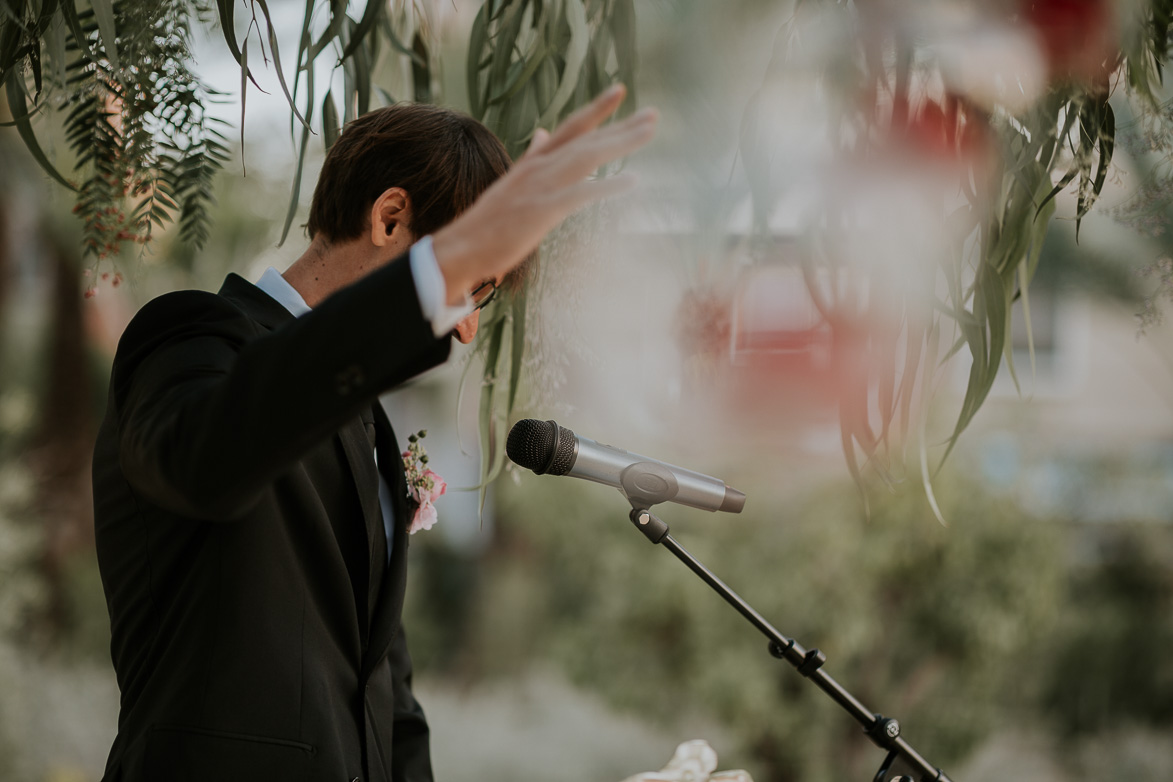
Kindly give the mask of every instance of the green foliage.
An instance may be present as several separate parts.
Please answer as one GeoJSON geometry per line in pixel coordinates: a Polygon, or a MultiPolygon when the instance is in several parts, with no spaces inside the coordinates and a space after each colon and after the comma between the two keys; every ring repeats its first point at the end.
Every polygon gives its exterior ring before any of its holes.
{"type": "Polygon", "coordinates": [[[962,247],[976,237],[977,259],[972,268],[967,268],[961,251],[941,260],[941,274],[947,282],[947,293],[937,310],[953,321],[961,336],[948,355],[965,346],[972,358],[965,396],[943,459],[947,456],[988,395],[1004,359],[1013,376],[1015,372],[1009,340],[1011,304],[1020,297],[1029,316],[1029,286],[1035,274],[1057,195],[1078,177],[1077,227],[1101,193],[1113,152],[1114,116],[1106,95],[1093,96],[1061,88],[1020,118],[1002,117],[995,121],[1001,164],[994,181],[994,192],[967,191],[970,203],[951,216],[951,223],[973,227],[958,237],[962,247]],[[1052,185],[1052,172],[1061,159],[1064,145],[1070,148],[1072,163],[1057,184],[1052,185]]]}
{"type": "Polygon", "coordinates": [[[98,262],[117,252],[124,242],[148,242],[154,228],[178,219],[183,240],[199,245],[207,238],[212,177],[228,157],[220,122],[207,115],[204,105],[213,95],[190,71],[190,24],[207,10],[201,3],[171,0],[148,4],[100,0],[79,14],[69,0],[62,3],[22,3],[2,20],[0,64],[11,110],[24,142],[41,165],[58,181],[77,191],[75,211],[84,224],[83,249],[98,262]],[[74,154],[75,181],[65,178],[40,150],[31,119],[52,113],[61,116],[65,137],[74,154]],[[42,71],[42,61],[50,65],[48,75],[42,71]]]}
{"type": "MultiPolygon", "coordinates": [[[[478,414],[481,454],[481,473],[479,485],[480,506],[483,510],[488,485],[499,476],[505,463],[504,441],[520,384],[525,348],[525,320],[528,301],[527,292],[522,288],[502,292],[482,312],[475,349],[482,361],[483,372],[478,414]]],[[[462,384],[468,380],[468,373],[474,365],[471,361],[466,367],[462,384]]]]}
{"type": "Polygon", "coordinates": [[[511,155],[517,157],[525,148],[537,128],[553,129],[563,118],[616,81],[627,84],[630,91],[619,116],[629,113],[635,101],[634,78],[636,65],[634,0],[489,0],[481,8],[472,26],[467,65],[470,112],[503,139],[511,155]]]}
{"type": "Polygon", "coordinates": [[[1074,739],[1126,725],[1147,725],[1166,730],[1173,725],[1173,659],[1168,652],[1173,645],[1173,536],[1168,528],[1124,525],[1101,531],[1087,561],[1076,573],[1069,588],[1069,601],[1082,609],[1068,618],[1054,640],[1054,660],[1046,678],[1045,704],[1048,715],[1066,737],[1074,739]]]}

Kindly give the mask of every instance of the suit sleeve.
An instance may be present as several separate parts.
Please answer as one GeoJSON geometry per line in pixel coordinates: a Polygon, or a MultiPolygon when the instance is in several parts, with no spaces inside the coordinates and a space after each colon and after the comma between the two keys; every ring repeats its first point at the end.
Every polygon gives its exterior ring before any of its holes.
{"type": "Polygon", "coordinates": [[[305,451],[341,427],[382,392],[445,360],[451,345],[447,337],[437,339],[421,313],[406,254],[326,300],[312,312],[262,337],[258,325],[225,298],[208,293],[184,292],[161,297],[142,309],[125,332],[115,362],[111,390],[119,428],[120,459],[124,474],[135,489],[164,508],[192,518],[228,520],[246,511],[270,482],[305,451]]]}
{"type": "Polygon", "coordinates": [[[402,624],[397,633],[388,657],[393,679],[394,697],[394,717],[392,739],[392,782],[432,782],[433,774],[430,759],[430,732],[423,710],[412,692],[412,665],[402,624]]]}

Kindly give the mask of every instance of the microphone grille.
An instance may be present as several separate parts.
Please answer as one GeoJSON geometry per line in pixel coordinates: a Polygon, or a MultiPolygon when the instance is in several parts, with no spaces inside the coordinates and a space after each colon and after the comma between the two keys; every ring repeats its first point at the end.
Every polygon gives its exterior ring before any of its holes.
{"type": "Polygon", "coordinates": [[[573,431],[550,421],[556,431],[554,452],[545,470],[549,474],[558,476],[567,474],[574,465],[578,454],[577,439],[573,431]]]}
{"type": "Polygon", "coordinates": [[[549,460],[555,446],[557,424],[551,421],[542,421],[534,419],[522,419],[515,424],[508,435],[506,446],[507,454],[511,460],[520,466],[540,473],[549,460]]]}
{"type": "Polygon", "coordinates": [[[575,460],[575,439],[572,431],[561,427],[554,421],[542,421],[534,419],[523,419],[515,424],[509,433],[506,444],[506,453],[513,462],[538,474],[562,475],[569,471],[575,460]]]}

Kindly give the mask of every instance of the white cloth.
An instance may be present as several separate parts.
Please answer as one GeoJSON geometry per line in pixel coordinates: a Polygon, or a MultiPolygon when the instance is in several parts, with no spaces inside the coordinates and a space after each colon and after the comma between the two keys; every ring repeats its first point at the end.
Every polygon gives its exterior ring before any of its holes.
{"type": "MultiPolygon", "coordinates": [[[[433,251],[431,236],[426,236],[411,247],[409,257],[413,279],[422,313],[432,326],[434,335],[439,338],[451,331],[459,321],[472,312],[473,304],[467,296],[460,306],[448,307],[446,285],[433,251]]],[[[302,296],[282,276],[274,267],[268,267],[256,284],[262,290],[280,303],[297,318],[311,311],[302,296]]]]}
{"type": "Polygon", "coordinates": [[[446,334],[454,328],[457,323],[473,311],[472,300],[466,295],[462,305],[451,307],[447,305],[447,291],[444,279],[434,255],[431,236],[426,236],[413,245],[410,251],[410,264],[422,313],[432,326],[434,335],[438,338],[446,334]]]}
{"type": "Polygon", "coordinates": [[[306,303],[298,291],[290,285],[274,267],[268,267],[256,284],[260,289],[283,306],[295,317],[300,317],[310,312],[311,308],[306,303]]]}
{"type": "Polygon", "coordinates": [[[679,744],[673,757],[661,771],[641,773],[628,778],[623,782],[753,782],[751,776],[745,770],[736,770],[716,772],[717,762],[717,754],[705,740],[693,740],[679,744]]]}

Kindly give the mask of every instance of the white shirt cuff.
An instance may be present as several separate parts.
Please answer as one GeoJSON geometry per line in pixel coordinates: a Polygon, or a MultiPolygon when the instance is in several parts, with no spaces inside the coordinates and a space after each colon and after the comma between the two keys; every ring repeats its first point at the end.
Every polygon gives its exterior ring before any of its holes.
{"type": "Polygon", "coordinates": [[[473,311],[472,301],[466,296],[463,304],[453,307],[448,306],[446,285],[433,251],[431,236],[426,236],[411,247],[409,253],[411,269],[422,313],[432,326],[434,335],[438,338],[447,334],[455,327],[457,323],[473,311]]]}

